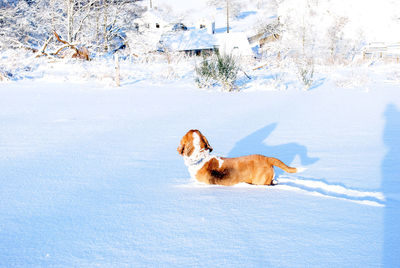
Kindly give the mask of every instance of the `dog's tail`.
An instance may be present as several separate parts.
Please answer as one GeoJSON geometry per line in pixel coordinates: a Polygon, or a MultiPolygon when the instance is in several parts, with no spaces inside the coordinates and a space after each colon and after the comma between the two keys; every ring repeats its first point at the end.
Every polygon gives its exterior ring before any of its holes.
{"type": "Polygon", "coordinates": [[[270,164],[273,164],[271,165],[276,166],[289,173],[294,173],[298,172],[298,169],[293,167],[290,167],[285,164],[280,160],[279,159],[270,157],[269,160],[270,164]]]}

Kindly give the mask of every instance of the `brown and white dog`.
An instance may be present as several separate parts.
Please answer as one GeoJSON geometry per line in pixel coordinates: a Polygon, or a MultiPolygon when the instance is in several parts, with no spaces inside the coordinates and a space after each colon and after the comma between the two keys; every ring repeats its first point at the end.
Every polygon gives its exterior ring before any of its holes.
{"type": "Polygon", "coordinates": [[[261,155],[252,155],[234,158],[219,157],[210,155],[210,153],[213,149],[204,135],[198,130],[189,130],[183,137],[177,150],[184,158],[185,165],[188,166],[191,177],[201,182],[208,184],[216,184],[229,186],[241,183],[246,183],[258,185],[274,185],[274,170],[273,166],[277,166],[287,172],[291,173],[295,173],[299,170],[288,166],[278,159],[261,155]]]}

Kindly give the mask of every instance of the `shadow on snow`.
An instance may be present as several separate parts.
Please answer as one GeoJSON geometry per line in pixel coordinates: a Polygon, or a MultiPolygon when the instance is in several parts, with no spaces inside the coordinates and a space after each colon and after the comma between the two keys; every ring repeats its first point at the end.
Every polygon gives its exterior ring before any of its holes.
{"type": "Polygon", "coordinates": [[[384,217],[384,238],[383,259],[384,267],[400,267],[400,111],[395,105],[389,104],[386,108],[384,116],[386,121],[383,136],[384,143],[388,150],[388,151],[382,163],[382,190],[386,197],[386,203],[384,217]]]}
{"type": "MultiPolygon", "coordinates": [[[[275,172],[278,179],[278,187],[294,190],[301,190],[310,193],[316,193],[323,196],[337,198],[371,205],[384,206],[385,196],[379,192],[370,192],[357,189],[351,189],[342,184],[336,183],[330,183],[322,179],[306,178],[295,175],[289,175],[285,173],[280,169],[276,167],[275,172]]],[[[260,154],[271,157],[275,157],[281,160],[288,165],[292,163],[296,156],[299,156],[300,160],[302,166],[307,166],[315,163],[320,159],[308,156],[308,151],[305,146],[294,142],[280,145],[269,145],[263,142],[277,128],[277,123],[273,123],[258,130],[237,142],[233,149],[228,154],[229,157],[235,157],[252,154],[260,154]]],[[[391,135],[391,138],[398,137],[395,135],[391,135]]],[[[400,121],[400,115],[396,116],[400,121]]],[[[399,142],[394,142],[398,144],[399,142]]]]}
{"type": "MultiPolygon", "coordinates": [[[[277,123],[273,123],[258,130],[244,138],[236,143],[235,147],[229,152],[228,157],[235,157],[252,154],[260,154],[265,156],[278,158],[289,166],[297,155],[300,157],[301,165],[310,165],[318,161],[320,158],[312,158],[308,156],[307,149],[306,147],[297,143],[290,143],[279,145],[268,145],[263,142],[275,129],[277,127],[277,123]]],[[[279,169],[275,169],[276,176],[283,174],[283,171],[279,169]]]]}

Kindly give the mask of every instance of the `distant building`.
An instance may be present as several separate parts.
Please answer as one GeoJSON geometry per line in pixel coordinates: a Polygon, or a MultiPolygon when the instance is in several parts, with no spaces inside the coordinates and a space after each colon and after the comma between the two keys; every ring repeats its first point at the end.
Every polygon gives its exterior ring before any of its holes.
{"type": "Polygon", "coordinates": [[[210,19],[204,18],[203,18],[198,21],[197,21],[196,25],[196,29],[206,29],[209,34],[215,34],[215,21],[210,19]]]}
{"type": "Polygon", "coordinates": [[[202,52],[211,52],[217,50],[222,54],[231,54],[235,56],[255,56],[251,48],[246,35],[244,32],[235,32],[219,34],[210,34],[207,29],[204,28],[200,29],[177,32],[172,32],[162,35],[159,42],[158,49],[160,51],[179,51],[198,55],[202,52]]]}
{"type": "Polygon", "coordinates": [[[231,54],[237,56],[254,56],[254,54],[252,50],[247,37],[245,33],[243,32],[232,32],[228,33],[218,34],[215,35],[217,40],[216,44],[216,48],[218,49],[221,54],[231,54]]]}
{"type": "Polygon", "coordinates": [[[260,40],[259,39],[259,44],[260,48],[261,48],[267,44],[270,43],[276,42],[282,39],[280,34],[264,34],[260,40]]]}
{"type": "Polygon", "coordinates": [[[141,17],[135,19],[133,22],[135,25],[137,30],[142,32],[147,30],[158,31],[156,30],[162,31],[167,28],[169,27],[169,23],[164,19],[163,18],[160,13],[155,10],[151,9],[143,13],[141,17]]]}

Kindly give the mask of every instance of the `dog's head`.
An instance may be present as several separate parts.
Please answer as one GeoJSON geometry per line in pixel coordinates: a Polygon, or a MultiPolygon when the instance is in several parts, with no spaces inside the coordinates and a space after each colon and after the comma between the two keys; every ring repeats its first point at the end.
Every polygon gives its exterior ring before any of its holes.
{"type": "Polygon", "coordinates": [[[198,152],[207,151],[207,149],[210,153],[213,149],[209,144],[208,141],[204,135],[198,130],[190,130],[181,139],[179,147],[177,149],[178,153],[183,156],[190,157],[194,152],[198,152]]]}

